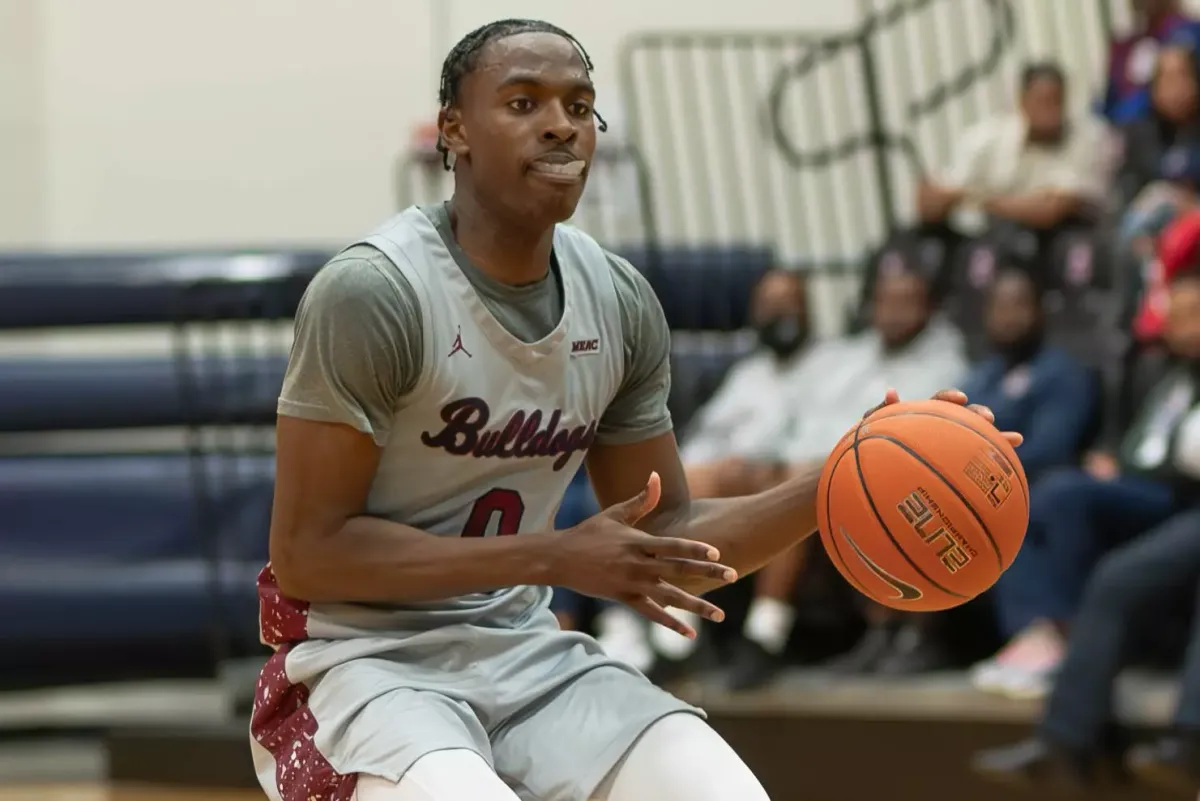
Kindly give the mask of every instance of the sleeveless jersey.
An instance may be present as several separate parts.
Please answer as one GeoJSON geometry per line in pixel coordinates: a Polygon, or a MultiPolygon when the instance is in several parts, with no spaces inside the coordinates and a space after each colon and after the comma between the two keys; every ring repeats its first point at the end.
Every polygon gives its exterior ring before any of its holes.
{"type": "MultiPolygon", "coordinates": [[[[600,419],[617,392],[624,370],[622,322],[608,257],[593,239],[571,226],[557,225],[552,243],[563,292],[563,314],[557,326],[541,340],[527,344],[513,336],[489,313],[431,221],[418,207],[410,207],[361,241],[384,253],[413,287],[420,303],[424,345],[421,377],[398,409],[370,492],[366,514],[402,522],[436,536],[463,537],[518,535],[549,530],[566,489],[593,440],[600,419]]],[[[460,622],[492,627],[519,627],[549,602],[550,588],[521,586],[438,601],[408,604],[306,604],[282,596],[268,566],[260,580],[262,641],[273,647],[304,639],[404,636],[460,622]]]]}

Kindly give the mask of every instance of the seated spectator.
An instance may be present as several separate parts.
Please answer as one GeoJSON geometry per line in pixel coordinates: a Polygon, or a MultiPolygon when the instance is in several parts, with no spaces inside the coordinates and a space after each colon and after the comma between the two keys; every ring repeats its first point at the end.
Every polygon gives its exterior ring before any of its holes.
{"type": "Polygon", "coordinates": [[[1001,577],[993,593],[1002,630],[1012,638],[998,655],[974,668],[972,679],[979,688],[1016,697],[1035,698],[1045,694],[1066,653],[1065,631],[1072,622],[1093,564],[1105,551],[1164,522],[1190,500],[1193,484],[1174,459],[1177,432],[1200,401],[1200,280],[1194,272],[1174,279],[1165,337],[1176,361],[1137,404],[1134,417],[1119,439],[1119,447],[1090,453],[1083,468],[1062,470],[1046,476],[1031,487],[1029,527],[1023,547],[1011,567],[1001,577]]]}
{"type": "Polygon", "coordinates": [[[1104,204],[1109,182],[1110,139],[1101,121],[1089,116],[1069,120],[1066,115],[1066,78],[1061,68],[1052,62],[1027,65],[1021,76],[1018,112],[979,122],[964,134],[956,157],[941,179],[922,182],[918,189],[918,210],[924,225],[946,224],[963,236],[978,236],[989,229],[1029,232],[1041,249],[1057,232],[1092,220],[1104,204]]]}
{"type": "Polygon", "coordinates": [[[1172,148],[1163,155],[1159,179],[1145,186],[1132,201],[1121,220],[1118,246],[1142,261],[1153,258],[1156,239],[1166,227],[1182,213],[1193,209],[1200,201],[1197,191],[1200,187],[1200,145],[1181,145],[1172,148]]]}
{"type": "MultiPolygon", "coordinates": [[[[726,497],[753,492],[778,470],[762,461],[753,443],[770,440],[770,432],[782,425],[783,395],[793,375],[806,370],[815,353],[809,342],[809,317],[804,274],[795,271],[776,270],[766,274],[755,289],[750,315],[758,336],[759,348],[732,368],[713,397],[702,408],[682,440],[681,453],[693,497],[726,497]]],[[[607,605],[597,619],[597,637],[608,653],[649,672],[658,654],[666,658],[656,676],[665,679],[687,668],[687,658],[693,653],[692,642],[662,627],[646,627],[642,618],[623,606],[607,605]]],[[[700,620],[679,610],[671,610],[699,629],[700,620]]]]}
{"type": "MultiPolygon", "coordinates": [[[[1200,420],[1195,365],[1200,359],[1200,277],[1188,276],[1173,286],[1168,334],[1172,351],[1183,359],[1172,375],[1191,393],[1188,411],[1174,422],[1166,439],[1154,446],[1161,477],[1172,476],[1178,498],[1186,507],[1103,557],[1092,574],[1071,628],[1067,652],[1034,737],[1016,745],[980,753],[974,763],[981,772],[1003,778],[1065,778],[1080,783],[1096,778],[1121,752],[1124,738],[1113,721],[1113,684],[1129,653],[1129,645],[1138,628],[1161,618],[1163,609],[1190,593],[1200,606],[1200,507],[1196,504],[1200,482],[1200,420]]],[[[1197,607],[1183,670],[1182,691],[1177,701],[1171,733],[1163,739],[1127,753],[1129,771],[1151,783],[1193,794],[1200,789],[1200,611],[1197,607]]]]}
{"type": "Polygon", "coordinates": [[[1200,43],[1200,24],[1187,15],[1180,0],[1131,0],[1135,29],[1130,35],[1110,43],[1106,91],[1101,106],[1101,114],[1118,127],[1144,117],[1151,103],[1147,89],[1161,45],[1171,40],[1181,41],[1189,37],[1200,43]]]}
{"type": "Polygon", "coordinates": [[[1144,188],[1162,177],[1165,156],[1174,148],[1188,148],[1200,144],[1200,77],[1197,66],[1196,52],[1197,42],[1190,39],[1184,44],[1170,43],[1159,54],[1150,86],[1150,105],[1143,117],[1126,125],[1122,130],[1124,156],[1115,179],[1120,196],[1128,202],[1144,188]]]}
{"type": "Polygon", "coordinates": [[[1129,299],[1136,307],[1132,322],[1132,328],[1136,341],[1142,345],[1152,345],[1160,339],[1165,322],[1169,295],[1168,286],[1173,277],[1200,265],[1200,208],[1182,212],[1163,229],[1156,247],[1156,257],[1147,260],[1140,275],[1131,270],[1128,277],[1130,284],[1125,290],[1129,299]]]}
{"type": "MultiPolygon", "coordinates": [[[[1060,349],[1046,344],[1044,336],[1044,312],[1039,291],[1028,271],[1010,266],[1001,270],[991,286],[984,317],[991,355],[973,368],[961,386],[971,400],[992,408],[998,428],[1020,432],[1026,438],[1020,449],[1021,461],[1031,482],[1048,471],[1075,463],[1097,402],[1097,385],[1086,369],[1060,349]]],[[[882,607],[873,607],[868,615],[871,625],[859,645],[830,665],[835,671],[854,673],[912,674],[945,667],[948,658],[937,636],[937,625],[945,618],[935,615],[904,615],[882,607]]]]}
{"type": "Polygon", "coordinates": [[[758,468],[746,446],[762,438],[757,431],[777,425],[783,410],[779,399],[791,376],[800,369],[811,354],[806,286],[801,272],[777,270],[767,274],[757,286],[752,302],[751,316],[761,347],[732,368],[713,397],[705,404],[683,437],[681,456],[687,472],[690,489],[694,497],[728,497],[743,494],[758,484],[758,468]]]}
{"type": "MultiPolygon", "coordinates": [[[[891,387],[907,398],[926,398],[941,389],[958,385],[966,371],[962,337],[956,329],[935,315],[930,296],[930,281],[911,265],[894,264],[880,271],[871,297],[871,329],[847,339],[826,344],[822,359],[813,358],[807,369],[793,373],[787,408],[792,417],[785,430],[771,432],[762,449],[773,447],[784,464],[809,464],[824,457],[840,438],[862,416],[855,406],[882,396],[891,387]]],[[[807,541],[762,569],[755,575],[754,596],[730,670],[729,682],[732,689],[747,689],[768,682],[778,668],[796,616],[791,602],[807,550],[813,541],[807,541]]]]}

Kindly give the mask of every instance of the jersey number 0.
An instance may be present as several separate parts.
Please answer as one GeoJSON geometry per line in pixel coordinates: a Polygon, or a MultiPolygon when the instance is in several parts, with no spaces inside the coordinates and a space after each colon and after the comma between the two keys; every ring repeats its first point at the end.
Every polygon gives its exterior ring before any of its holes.
{"type": "Polygon", "coordinates": [[[524,504],[519,492],[509,489],[497,488],[489,491],[476,500],[463,530],[462,537],[484,537],[494,516],[498,514],[497,536],[518,534],[524,511],[524,504]]]}

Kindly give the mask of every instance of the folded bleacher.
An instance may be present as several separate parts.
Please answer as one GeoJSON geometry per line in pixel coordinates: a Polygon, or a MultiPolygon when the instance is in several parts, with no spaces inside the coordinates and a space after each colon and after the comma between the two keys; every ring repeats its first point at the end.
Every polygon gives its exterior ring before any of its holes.
{"type": "MultiPolygon", "coordinates": [[[[306,253],[12,254],[0,257],[0,558],[0,649],[29,667],[28,652],[44,648],[61,660],[64,642],[93,650],[97,644],[198,643],[235,651],[256,641],[255,575],[265,561],[273,480],[271,423],[286,361],[288,322],[306,284],[328,255],[306,253]],[[80,347],[63,355],[38,348],[42,337],[65,334],[78,338],[80,347]],[[128,347],[89,343],[117,325],[128,347]]],[[[0,654],[0,673],[12,661],[0,654]]]]}

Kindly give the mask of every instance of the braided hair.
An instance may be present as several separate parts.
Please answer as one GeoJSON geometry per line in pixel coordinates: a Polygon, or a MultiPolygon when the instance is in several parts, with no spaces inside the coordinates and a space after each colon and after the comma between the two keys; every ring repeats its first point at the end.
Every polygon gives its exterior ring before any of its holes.
{"type": "MultiPolygon", "coordinates": [[[[593,64],[588,53],[575,37],[566,31],[548,22],[529,19],[504,19],[479,27],[462,38],[451,50],[443,62],[439,90],[439,106],[444,111],[458,102],[461,82],[475,67],[479,53],[490,42],[523,33],[551,33],[562,37],[569,41],[580,55],[589,74],[593,71],[593,64]]],[[[437,150],[441,154],[444,168],[449,172],[452,168],[449,151],[439,131],[437,150]]],[[[601,132],[607,131],[607,124],[598,113],[593,112],[598,122],[598,127],[601,132]]]]}

